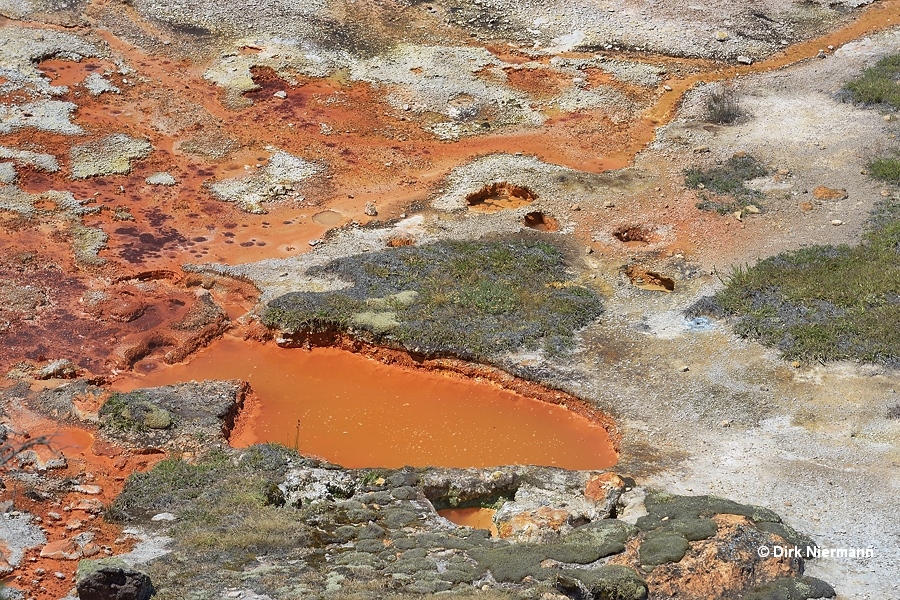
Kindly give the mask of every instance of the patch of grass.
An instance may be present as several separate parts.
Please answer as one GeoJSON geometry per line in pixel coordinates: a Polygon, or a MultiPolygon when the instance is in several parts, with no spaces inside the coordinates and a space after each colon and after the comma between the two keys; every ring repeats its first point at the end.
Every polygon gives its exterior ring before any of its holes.
{"type": "Polygon", "coordinates": [[[900,184],[900,157],[896,156],[892,157],[880,157],[873,160],[868,163],[869,174],[874,178],[889,183],[896,184],[900,184]]]}
{"type": "Polygon", "coordinates": [[[874,66],[864,71],[859,79],[849,82],[845,87],[850,93],[853,102],[872,105],[884,104],[896,109],[900,109],[900,54],[885,57],[874,66]]]}
{"type": "Polygon", "coordinates": [[[133,414],[132,405],[144,400],[144,395],[138,391],[125,394],[115,393],[106,401],[99,411],[102,427],[121,432],[139,432],[147,429],[141,416],[133,414]]]}
{"type": "Polygon", "coordinates": [[[706,101],[706,120],[711,123],[724,124],[732,123],[739,117],[741,113],[738,94],[734,87],[730,86],[718,86],[712,90],[706,101]]]}
{"type": "Polygon", "coordinates": [[[735,269],[715,299],[727,313],[739,316],[734,328],[738,334],[777,348],[789,359],[825,361],[847,359],[895,366],[900,364],[900,261],[900,208],[895,201],[885,201],[874,213],[863,244],[856,246],[816,246],[768,258],[751,267],[735,269]]]}
{"type": "Polygon", "coordinates": [[[303,510],[272,501],[271,487],[284,476],[288,458],[303,460],[294,452],[279,445],[252,446],[239,460],[226,451],[212,451],[198,465],[172,459],[164,460],[148,472],[131,474],[124,490],[108,510],[120,520],[139,514],[151,515],[163,511],[175,513],[178,518],[168,533],[176,540],[177,551],[202,554],[211,560],[234,561],[250,553],[259,554],[293,548],[311,536],[303,510]]]}
{"type": "Polygon", "coordinates": [[[314,275],[327,275],[354,282],[352,287],[329,293],[290,293],[271,302],[262,320],[267,326],[292,332],[317,331],[339,328],[429,354],[455,354],[469,359],[523,347],[535,348],[542,343],[548,352],[559,353],[571,349],[573,333],[593,320],[602,313],[602,301],[596,293],[567,280],[565,258],[559,249],[544,241],[508,240],[500,241],[444,241],[420,247],[402,247],[337,260],[310,272],[314,275]]]}
{"type": "Polygon", "coordinates": [[[742,209],[750,204],[757,203],[762,196],[760,192],[746,187],[745,182],[768,174],[768,169],[753,156],[744,154],[736,154],[721,165],[706,169],[691,168],[685,171],[685,184],[690,188],[703,190],[700,201],[696,206],[702,210],[714,210],[722,214],[734,212],[742,209]]]}

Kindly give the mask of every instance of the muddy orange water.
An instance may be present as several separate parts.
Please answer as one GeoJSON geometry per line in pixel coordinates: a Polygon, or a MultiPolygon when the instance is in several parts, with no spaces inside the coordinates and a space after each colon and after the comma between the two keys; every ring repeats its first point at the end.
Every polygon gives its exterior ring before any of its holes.
{"type": "Polygon", "coordinates": [[[458,525],[489,530],[492,536],[497,537],[499,536],[498,530],[493,520],[496,510],[484,508],[463,508],[461,509],[447,509],[439,510],[437,514],[458,525]]]}
{"type": "Polygon", "coordinates": [[[533,464],[577,469],[598,469],[613,465],[617,458],[604,427],[563,407],[528,398],[490,383],[382,363],[347,351],[331,348],[316,348],[310,351],[256,344],[250,352],[245,341],[228,337],[197,354],[190,362],[119,381],[116,386],[122,390],[207,379],[247,379],[257,397],[242,414],[232,438],[232,445],[245,446],[260,442],[278,442],[347,467],[386,467],[415,466],[480,467],[509,464],[533,464]]]}

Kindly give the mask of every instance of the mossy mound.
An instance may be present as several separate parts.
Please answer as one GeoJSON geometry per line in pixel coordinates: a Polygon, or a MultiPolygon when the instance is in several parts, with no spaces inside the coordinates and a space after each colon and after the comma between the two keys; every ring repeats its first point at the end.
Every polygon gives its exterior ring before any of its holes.
{"type": "Polygon", "coordinates": [[[424,246],[392,248],[380,252],[338,259],[309,273],[354,282],[352,287],[326,293],[294,292],[271,301],[262,320],[268,326],[292,333],[338,329],[426,354],[450,353],[469,358],[526,347],[542,347],[551,352],[561,352],[573,346],[572,333],[594,320],[603,310],[599,295],[569,279],[563,251],[547,242],[519,239],[496,241],[444,241],[424,246]]]}
{"type": "Polygon", "coordinates": [[[744,600],[804,600],[828,598],[832,598],[836,595],[834,589],[827,583],[818,579],[810,577],[801,577],[799,578],[781,578],[759,587],[744,596],[744,600]]]}
{"type": "Polygon", "coordinates": [[[645,569],[667,563],[679,562],[684,556],[690,547],[688,541],[681,534],[662,532],[651,532],[642,542],[639,548],[640,563],[645,569]]]}
{"type": "Polygon", "coordinates": [[[149,401],[139,392],[125,394],[114,394],[101,408],[99,412],[102,426],[117,431],[141,431],[147,429],[167,429],[173,425],[173,417],[169,411],[149,401]]]}
{"type": "Polygon", "coordinates": [[[607,600],[645,600],[648,596],[648,587],[646,582],[633,570],[627,567],[616,565],[606,565],[594,570],[566,569],[559,575],[557,583],[558,588],[569,596],[607,600]]]}
{"type": "Polygon", "coordinates": [[[708,518],[718,514],[730,514],[743,516],[756,523],[768,522],[781,523],[780,517],[771,510],[758,506],[741,504],[730,500],[712,496],[680,496],[656,492],[649,494],[644,502],[649,514],[638,519],[636,524],[639,529],[647,531],[663,528],[703,540],[705,532],[709,531],[711,522],[708,518]]]}

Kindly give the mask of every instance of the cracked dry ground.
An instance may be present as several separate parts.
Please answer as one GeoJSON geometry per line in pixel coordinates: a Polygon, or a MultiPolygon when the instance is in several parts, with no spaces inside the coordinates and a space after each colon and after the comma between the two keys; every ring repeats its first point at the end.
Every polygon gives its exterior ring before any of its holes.
{"type": "Polygon", "coordinates": [[[729,322],[685,318],[685,308],[722,286],[718,274],[780,252],[818,243],[857,243],[875,201],[899,193],[862,174],[871,155],[894,148],[892,115],[841,102],[842,85],[900,46],[898,2],[795,3],[569,2],[554,3],[337,1],[282,3],[9,0],[0,5],[0,366],[6,375],[2,398],[3,442],[11,447],[52,434],[49,447],[37,445],[3,466],[0,572],[12,597],[61,598],[73,591],[78,560],[116,555],[151,575],[162,597],[382,597],[449,592],[463,597],[808,598],[836,594],[840,598],[899,598],[900,544],[896,523],[899,420],[885,418],[898,403],[896,370],[852,363],[796,364],[730,333],[729,322]],[[616,474],[517,467],[483,471],[423,470],[343,470],[275,450],[229,450],[228,439],[240,407],[255,405],[253,391],[240,384],[204,383],[195,389],[163,388],[138,409],[166,424],[157,437],[124,436],[98,421],[102,405],[117,391],[201,378],[191,356],[225,347],[251,359],[276,350],[281,345],[332,345],[364,354],[406,375],[424,369],[574,408],[607,427],[619,453],[616,474]],[[497,240],[548,241],[564,255],[565,273],[551,283],[590,290],[603,300],[602,315],[569,336],[575,348],[564,353],[510,347],[474,357],[495,367],[354,340],[352,331],[390,331],[414,294],[367,298],[347,336],[268,330],[259,320],[267,304],[291,293],[331,293],[350,283],[319,268],[333,261],[441,242],[497,240]],[[137,499],[131,473],[146,471],[167,456],[183,459],[176,468],[248,479],[294,518],[291,543],[253,556],[185,559],[192,551],[179,536],[194,521],[182,496],[137,499]],[[757,181],[763,209],[723,215],[698,209],[698,192],[685,186],[684,169],[720,164],[739,153],[751,154],[771,169],[757,181]],[[806,534],[823,548],[872,548],[873,557],[788,560],[753,556],[758,546],[800,543],[806,534]],[[704,104],[720,81],[740,90],[743,117],[728,127],[704,122],[704,104]],[[433,508],[494,507],[500,540],[442,521],[433,508]],[[235,457],[229,472],[212,449],[235,457]]]}

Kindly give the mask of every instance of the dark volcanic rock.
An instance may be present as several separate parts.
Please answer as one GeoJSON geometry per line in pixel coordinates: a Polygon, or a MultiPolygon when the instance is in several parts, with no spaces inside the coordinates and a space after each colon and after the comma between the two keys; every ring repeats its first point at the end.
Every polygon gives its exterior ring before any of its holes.
{"type": "Polygon", "coordinates": [[[79,565],[76,586],[80,600],[147,600],[154,594],[154,588],[148,575],[129,567],[119,559],[101,559],[94,561],[82,561],[79,565]]]}

